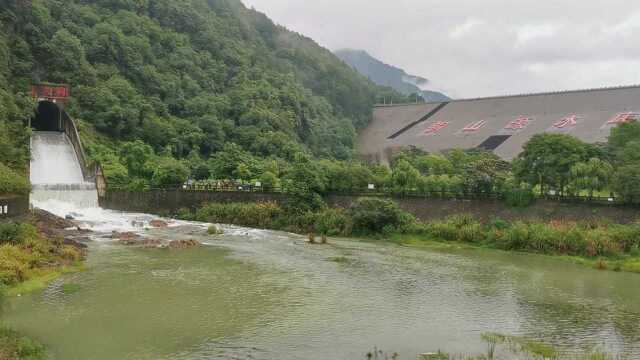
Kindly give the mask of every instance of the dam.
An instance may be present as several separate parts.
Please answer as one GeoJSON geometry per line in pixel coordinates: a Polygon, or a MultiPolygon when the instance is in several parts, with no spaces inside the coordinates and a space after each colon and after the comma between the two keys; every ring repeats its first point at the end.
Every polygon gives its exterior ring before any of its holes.
{"type": "Polygon", "coordinates": [[[372,121],[360,134],[357,141],[357,153],[370,163],[388,163],[393,155],[402,149],[412,147],[432,153],[444,152],[453,149],[482,149],[493,152],[505,160],[512,160],[520,153],[524,145],[534,135],[544,133],[558,133],[572,135],[588,143],[605,143],[612,128],[622,123],[640,119],[640,86],[594,89],[456,100],[447,102],[398,105],[379,105],[374,108],[372,121]]]}

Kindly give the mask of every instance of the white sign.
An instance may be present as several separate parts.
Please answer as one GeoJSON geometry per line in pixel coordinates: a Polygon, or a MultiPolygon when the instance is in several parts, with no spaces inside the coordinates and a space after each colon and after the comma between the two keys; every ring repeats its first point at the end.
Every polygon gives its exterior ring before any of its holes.
{"type": "Polygon", "coordinates": [[[261,187],[262,185],[260,181],[257,181],[255,184],[256,187],[261,187]]]}
{"type": "Polygon", "coordinates": [[[373,184],[368,184],[368,188],[369,190],[373,190],[375,189],[375,185],[373,184]]]}

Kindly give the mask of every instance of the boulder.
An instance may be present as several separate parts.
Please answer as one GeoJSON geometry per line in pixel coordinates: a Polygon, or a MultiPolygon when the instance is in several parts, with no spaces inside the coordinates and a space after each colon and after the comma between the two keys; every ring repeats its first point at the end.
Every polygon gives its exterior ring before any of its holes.
{"type": "Polygon", "coordinates": [[[201,246],[201,245],[198,241],[194,240],[176,240],[169,242],[168,248],[172,249],[184,249],[201,246]]]}
{"type": "Polygon", "coordinates": [[[113,231],[112,234],[112,238],[115,239],[119,240],[122,242],[133,242],[137,241],[140,237],[138,234],[131,232],[119,232],[113,231]]]}
{"type": "Polygon", "coordinates": [[[157,228],[164,228],[168,227],[169,224],[165,221],[156,219],[149,222],[150,226],[157,228]]]}

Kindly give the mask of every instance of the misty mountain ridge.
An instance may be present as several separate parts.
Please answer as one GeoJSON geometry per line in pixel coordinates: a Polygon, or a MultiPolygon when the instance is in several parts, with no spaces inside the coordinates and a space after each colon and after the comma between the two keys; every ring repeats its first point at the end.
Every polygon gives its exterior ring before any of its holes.
{"type": "Polygon", "coordinates": [[[333,52],[336,56],[378,85],[384,86],[388,86],[406,95],[418,93],[428,102],[438,102],[451,100],[448,96],[439,92],[425,89],[429,85],[430,81],[423,77],[409,74],[402,69],[385,63],[375,58],[363,50],[349,49],[341,49],[333,52]]]}

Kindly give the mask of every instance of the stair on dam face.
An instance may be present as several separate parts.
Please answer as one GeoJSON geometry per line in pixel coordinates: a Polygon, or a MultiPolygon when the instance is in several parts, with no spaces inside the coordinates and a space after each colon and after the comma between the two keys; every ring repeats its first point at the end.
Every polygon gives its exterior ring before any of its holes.
{"type": "Polygon", "coordinates": [[[392,140],[398,137],[412,128],[428,120],[435,115],[450,103],[444,102],[439,105],[427,114],[418,120],[411,123],[396,132],[387,138],[392,140]]]}

